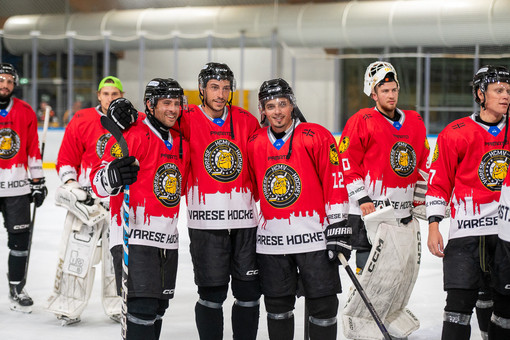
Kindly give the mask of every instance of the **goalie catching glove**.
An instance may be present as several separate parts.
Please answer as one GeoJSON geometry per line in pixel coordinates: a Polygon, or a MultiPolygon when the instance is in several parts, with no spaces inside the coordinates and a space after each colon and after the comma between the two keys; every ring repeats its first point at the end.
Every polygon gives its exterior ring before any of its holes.
{"type": "Polygon", "coordinates": [[[30,201],[34,203],[36,207],[40,207],[43,203],[45,198],[47,195],[48,191],[45,185],[45,178],[43,177],[44,178],[40,178],[38,182],[34,182],[34,180],[33,179],[29,179],[30,187],[31,192],[30,201]]]}
{"type": "Polygon", "coordinates": [[[349,226],[347,226],[347,221],[346,220],[337,222],[327,226],[325,232],[326,242],[327,242],[326,246],[328,254],[329,261],[338,261],[338,256],[341,252],[348,261],[351,254],[352,247],[350,244],[350,238],[352,234],[352,228],[349,226]]]}
{"type": "Polygon", "coordinates": [[[129,156],[116,159],[109,163],[104,169],[104,173],[102,177],[103,185],[104,189],[111,195],[117,195],[121,190],[124,186],[133,184],[137,179],[137,175],[140,168],[138,165],[138,162],[134,156],[129,156]]]}
{"type": "Polygon", "coordinates": [[[99,200],[92,197],[87,191],[82,188],[78,182],[73,180],[57,188],[55,196],[55,204],[67,209],[84,223],[90,226],[94,225],[108,216],[107,210],[99,204],[99,200]]]}
{"type": "Polygon", "coordinates": [[[111,102],[107,111],[107,116],[114,121],[121,130],[125,130],[133,124],[137,120],[138,116],[138,112],[129,100],[125,98],[117,98],[111,102]]]}

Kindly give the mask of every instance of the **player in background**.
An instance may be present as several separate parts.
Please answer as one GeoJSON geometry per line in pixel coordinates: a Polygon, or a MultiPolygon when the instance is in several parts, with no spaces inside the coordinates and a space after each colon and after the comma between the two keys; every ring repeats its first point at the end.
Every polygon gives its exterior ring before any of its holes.
{"type": "Polygon", "coordinates": [[[258,326],[260,291],[256,261],[255,242],[257,227],[257,214],[253,192],[253,187],[246,165],[246,147],[249,136],[259,128],[258,121],[251,113],[232,105],[233,94],[235,90],[234,74],[226,64],[212,62],[205,65],[198,75],[199,92],[202,102],[200,106],[190,105],[188,112],[183,112],[182,129],[185,138],[190,141],[191,163],[191,176],[187,186],[188,225],[190,240],[190,250],[194,268],[194,277],[198,290],[199,298],[195,308],[196,325],[201,340],[223,340],[223,303],[226,298],[230,280],[232,291],[235,301],[232,307],[232,325],[234,339],[252,340],[256,338],[258,326]]]}
{"type": "MultiPolygon", "coordinates": [[[[510,103],[510,74],[506,67],[486,65],[478,70],[473,79],[473,94],[476,102],[480,104],[480,112],[452,122],[439,134],[432,161],[429,177],[426,201],[429,224],[428,247],[433,255],[443,258],[443,285],[447,294],[442,333],[442,339],[469,339],[471,331],[470,320],[474,306],[487,307],[478,316],[480,329],[483,337],[487,339],[487,332],[502,319],[489,321],[492,310],[492,300],[491,277],[494,267],[494,253],[498,237],[498,204],[500,197],[501,186],[507,174],[510,156],[509,145],[506,139],[505,117],[510,103]],[[448,203],[451,208],[451,217],[448,240],[446,247],[439,229],[439,222],[443,219],[448,203]]],[[[508,318],[508,304],[502,310],[508,318]]],[[[495,338],[493,339],[507,339],[509,335],[495,338]]],[[[497,332],[505,332],[500,328],[497,332]]]]}
{"type": "MultiPolygon", "coordinates": [[[[95,271],[94,266],[102,261],[102,300],[105,313],[114,320],[119,321],[121,300],[116,293],[115,279],[108,244],[108,224],[107,220],[109,204],[108,200],[101,201],[91,196],[91,184],[89,178],[92,168],[100,162],[111,134],[100,124],[100,118],[107,114],[108,107],[113,100],[123,97],[123,89],[121,81],[117,77],[109,76],[101,80],[98,87],[97,98],[99,102],[97,106],[80,110],[75,114],[66,128],[56,163],[57,172],[63,184],[56,190],[56,204],[68,209],[62,237],[53,294],[48,301],[48,310],[54,313],[63,325],[74,323],[80,321],[80,316],[87,304],[91,294],[95,271]]],[[[132,119],[136,120],[136,110],[134,110],[132,119]]]]}
{"type": "MultiPolygon", "coordinates": [[[[188,174],[190,153],[188,143],[181,138],[179,131],[173,128],[187,103],[183,90],[177,81],[170,79],[155,78],[148,83],[145,91],[146,119],[138,121],[124,132],[130,156],[117,153],[113,140],[108,143],[107,149],[112,151],[103,155],[101,165],[95,168],[91,174],[91,180],[94,192],[101,197],[118,194],[125,185],[130,185],[129,209],[129,255],[127,315],[127,340],[159,340],[162,324],[162,318],[169,305],[169,301],[174,295],[178,261],[178,244],[179,234],[177,228],[180,200],[188,174]]],[[[119,295],[122,276],[123,238],[123,230],[120,211],[112,211],[110,230],[110,246],[113,257],[119,295]]],[[[111,117],[118,116],[113,111],[111,117]]]]}
{"type": "Polygon", "coordinates": [[[261,287],[266,308],[269,338],[276,340],[294,339],[294,309],[296,296],[304,296],[309,315],[309,335],[312,340],[336,340],[338,303],[337,293],[341,292],[337,254],[342,253],[348,260],[351,250],[349,243],[351,228],[346,225],[347,220],[348,198],[342,179],[335,139],[329,131],[320,125],[306,122],[298,114],[294,92],[284,79],[274,79],[263,82],[259,91],[259,106],[263,124],[266,118],[270,126],[259,130],[250,137],[248,145],[248,161],[260,199],[260,221],[257,233],[257,254],[261,287]]]}
{"type": "MultiPolygon", "coordinates": [[[[344,172],[344,176],[350,204],[348,223],[353,229],[352,245],[356,252],[357,273],[361,274],[372,250],[373,239],[369,240],[364,219],[370,214],[375,212],[377,206],[384,205],[387,200],[391,202],[393,213],[389,214],[391,224],[405,226],[409,230],[413,229],[416,235],[412,238],[417,244],[409,250],[405,250],[404,254],[412,259],[414,252],[419,248],[419,222],[412,217],[414,194],[418,181],[425,182],[418,170],[427,171],[427,159],[429,155],[429,147],[426,135],[426,130],[421,116],[416,112],[397,108],[400,86],[394,66],[387,62],[377,61],[367,67],[364,80],[364,93],[376,102],[374,107],[361,109],[348,120],[342,134],[339,145],[339,151],[344,172]]],[[[419,259],[411,267],[401,264],[412,277],[408,280],[403,277],[394,277],[390,283],[381,278],[372,280],[370,284],[395,286],[402,278],[400,292],[394,293],[407,296],[397,306],[395,301],[387,300],[378,310],[382,319],[388,313],[404,309],[413,287],[419,267],[419,259]]],[[[410,322],[419,326],[417,319],[410,322]]],[[[396,250],[389,249],[388,256],[396,250]]],[[[363,331],[368,331],[368,327],[361,327],[363,331]]]]}
{"type": "Polygon", "coordinates": [[[32,311],[33,301],[24,288],[26,281],[28,256],[31,245],[30,234],[33,228],[31,221],[30,205],[33,201],[37,208],[42,205],[47,193],[42,166],[42,161],[38,145],[37,118],[35,113],[28,103],[12,96],[19,79],[16,69],[10,63],[0,63],[0,120],[1,124],[0,133],[0,206],[4,220],[4,225],[8,234],[8,248],[10,249],[8,257],[8,266],[9,296],[11,303],[10,309],[28,313],[32,311]]]}

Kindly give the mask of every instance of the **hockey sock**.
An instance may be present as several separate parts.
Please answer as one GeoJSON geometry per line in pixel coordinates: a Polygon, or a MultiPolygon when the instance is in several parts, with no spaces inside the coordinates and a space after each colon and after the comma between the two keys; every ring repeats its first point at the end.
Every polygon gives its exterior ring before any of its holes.
{"type": "Polygon", "coordinates": [[[510,319],[503,318],[495,315],[493,315],[489,326],[488,333],[488,338],[494,340],[505,340],[510,339],[510,319]]]}
{"type": "Polygon", "coordinates": [[[161,332],[162,326],[162,320],[163,319],[159,318],[155,321],[154,326],[155,339],[158,340],[159,340],[161,332]]]}
{"type": "Polygon", "coordinates": [[[465,325],[465,324],[454,323],[445,321],[443,323],[442,335],[441,340],[453,340],[451,339],[460,340],[470,340],[471,328],[469,324],[465,325]]]}
{"type": "Polygon", "coordinates": [[[310,340],[335,340],[337,335],[337,325],[336,318],[330,320],[316,319],[311,319],[309,322],[309,332],[310,340]]]}
{"type": "Polygon", "coordinates": [[[493,310],[493,304],[492,296],[489,291],[483,290],[478,293],[478,299],[476,302],[476,312],[479,328],[481,332],[487,333],[493,310]]]}
{"type": "Polygon", "coordinates": [[[196,323],[200,339],[203,340],[223,340],[223,329],[224,325],[223,318],[223,311],[220,303],[214,303],[206,301],[200,300],[196,303],[195,310],[195,315],[196,323]],[[206,306],[203,304],[210,304],[211,308],[206,306]]]}
{"type": "Polygon", "coordinates": [[[274,314],[270,313],[267,314],[267,321],[269,337],[270,340],[294,340],[294,316],[292,311],[287,313],[274,314]]]}
{"type": "Polygon", "coordinates": [[[9,281],[20,281],[24,278],[25,274],[26,265],[27,259],[27,255],[28,251],[11,250],[9,254],[8,261],[8,277],[9,281]]]}
{"type": "Polygon", "coordinates": [[[251,302],[235,301],[232,307],[232,317],[233,339],[236,340],[255,340],[257,335],[259,318],[260,314],[259,309],[259,302],[255,301],[251,302]]]}
{"type": "Polygon", "coordinates": [[[127,333],[126,340],[156,340],[154,329],[154,324],[152,323],[149,324],[135,323],[129,320],[127,322],[127,333]]]}

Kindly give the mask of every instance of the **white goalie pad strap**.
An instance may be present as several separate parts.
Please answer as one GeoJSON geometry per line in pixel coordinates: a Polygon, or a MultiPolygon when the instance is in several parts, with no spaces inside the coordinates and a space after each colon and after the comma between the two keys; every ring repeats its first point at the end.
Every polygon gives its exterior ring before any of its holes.
{"type": "Polygon", "coordinates": [[[56,275],[54,283],[54,292],[48,301],[47,310],[59,316],[63,316],[73,319],[78,318],[86,307],[91,294],[95,273],[93,262],[101,248],[96,246],[105,223],[101,223],[90,227],[82,223],[76,216],[69,212],[67,215],[60,249],[56,275]]]}
{"type": "MultiPolygon", "coordinates": [[[[405,309],[417,277],[421,255],[421,249],[419,223],[414,219],[406,225],[401,224],[397,226],[381,222],[373,239],[374,241],[368,260],[359,279],[360,283],[375,309],[385,324],[394,323],[391,335],[395,337],[405,337],[420,327],[417,317],[412,317],[405,309]]],[[[345,336],[350,339],[381,339],[380,331],[356,289],[352,289],[349,295],[343,311],[342,321],[345,336]]]]}
{"type": "Polygon", "coordinates": [[[443,317],[443,321],[456,324],[465,325],[470,325],[471,315],[459,313],[457,312],[451,312],[445,311],[443,317]]]}
{"type": "Polygon", "coordinates": [[[64,207],[80,219],[84,223],[89,226],[96,224],[108,216],[108,211],[101,206],[98,199],[92,200],[91,196],[77,182],[73,181],[57,188],[55,196],[55,204],[58,206],[64,207]],[[93,204],[86,204],[90,202],[93,204]]]}
{"type": "Polygon", "coordinates": [[[492,314],[491,318],[491,322],[500,327],[506,329],[510,329],[510,319],[505,318],[497,316],[493,314],[492,314]]]}

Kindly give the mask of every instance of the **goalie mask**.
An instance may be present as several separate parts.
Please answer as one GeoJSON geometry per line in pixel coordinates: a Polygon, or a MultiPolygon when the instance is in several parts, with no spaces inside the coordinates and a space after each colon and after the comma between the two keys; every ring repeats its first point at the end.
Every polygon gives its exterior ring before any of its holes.
{"type": "Polygon", "coordinates": [[[18,85],[19,81],[19,77],[17,72],[13,65],[9,63],[0,63],[0,74],[9,74],[13,76],[14,80],[14,84],[15,86],[18,85]]]}
{"type": "Polygon", "coordinates": [[[509,71],[506,67],[500,66],[485,65],[477,71],[473,79],[473,93],[475,101],[483,108],[485,108],[485,93],[487,89],[489,83],[497,83],[504,82],[510,84],[510,75],[509,71]],[[478,96],[478,90],[480,90],[483,95],[483,99],[478,96]]]}
{"type": "Polygon", "coordinates": [[[392,64],[386,62],[379,61],[372,63],[367,67],[364,78],[364,93],[371,98],[371,94],[377,84],[381,82],[394,81],[396,82],[398,89],[400,89],[396,71],[392,64]]]}

